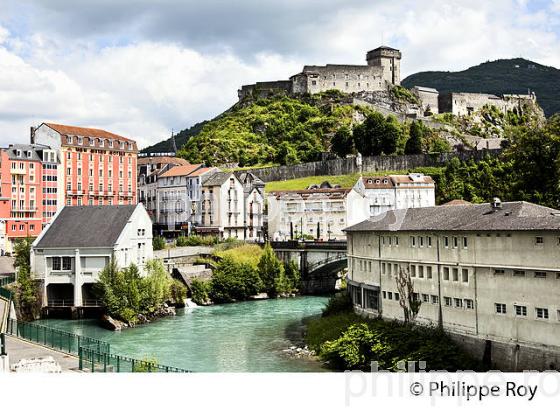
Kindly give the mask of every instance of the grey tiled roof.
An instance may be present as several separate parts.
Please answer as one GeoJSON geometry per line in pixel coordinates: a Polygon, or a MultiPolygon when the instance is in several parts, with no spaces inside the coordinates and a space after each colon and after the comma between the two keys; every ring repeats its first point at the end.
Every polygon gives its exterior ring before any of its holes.
{"type": "Polygon", "coordinates": [[[45,146],[26,144],[13,144],[6,148],[5,149],[9,158],[12,160],[29,160],[40,161],[43,159],[38,155],[38,150],[42,150],[50,147],[45,146]],[[18,157],[17,154],[17,150],[19,150],[22,152],[22,156],[18,157]],[[32,152],[31,157],[27,157],[27,153],[28,151],[32,152]]]}
{"type": "Polygon", "coordinates": [[[137,205],[117,205],[113,206],[68,206],[63,208],[58,216],[50,225],[35,248],[57,248],[106,247],[113,247],[135,209],[137,205]]]}
{"type": "Polygon", "coordinates": [[[202,184],[204,186],[220,186],[227,181],[232,174],[233,173],[227,172],[217,172],[215,173],[210,175],[206,178],[205,179],[203,175],[202,184]]]}
{"type": "Polygon", "coordinates": [[[525,202],[503,202],[501,208],[496,209],[489,204],[442,206],[393,210],[344,229],[348,232],[371,231],[501,231],[532,230],[536,231],[555,230],[560,230],[560,211],[554,209],[525,202]]]}

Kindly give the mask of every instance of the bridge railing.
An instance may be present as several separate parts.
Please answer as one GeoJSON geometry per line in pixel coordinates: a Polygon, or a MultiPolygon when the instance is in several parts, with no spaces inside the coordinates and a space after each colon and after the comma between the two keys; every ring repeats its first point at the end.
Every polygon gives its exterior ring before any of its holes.
{"type": "Polygon", "coordinates": [[[347,250],[347,241],[301,241],[289,240],[287,241],[270,241],[270,244],[273,249],[319,249],[323,250],[327,249],[340,250],[347,250]]]}
{"type": "Polygon", "coordinates": [[[311,271],[315,269],[320,266],[323,266],[336,261],[343,260],[347,259],[347,254],[345,253],[340,253],[320,261],[312,263],[308,265],[308,271],[311,271]]]}

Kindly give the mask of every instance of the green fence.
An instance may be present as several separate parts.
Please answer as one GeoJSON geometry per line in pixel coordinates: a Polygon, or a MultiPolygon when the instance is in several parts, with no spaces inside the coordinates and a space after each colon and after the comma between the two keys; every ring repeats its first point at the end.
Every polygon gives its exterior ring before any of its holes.
{"type": "Polygon", "coordinates": [[[3,277],[0,278],[0,297],[1,297],[9,301],[11,301],[12,297],[12,293],[8,290],[3,287],[5,286],[14,282],[15,282],[15,278],[14,274],[9,276],[3,277]]]}
{"type": "Polygon", "coordinates": [[[0,354],[1,356],[6,355],[6,348],[5,335],[4,333],[0,333],[0,354]]]}
{"type": "Polygon", "coordinates": [[[158,364],[154,361],[146,360],[140,360],[116,354],[97,352],[86,347],[81,347],[79,354],[79,366],[80,370],[88,370],[92,372],[141,372],[156,373],[160,372],[169,373],[189,373],[189,371],[175,367],[162,365],[158,364]]]}
{"type": "Polygon", "coordinates": [[[110,346],[108,343],[88,337],[75,334],[61,330],[28,322],[19,322],[13,319],[9,319],[7,325],[6,333],[20,338],[25,339],[62,352],[78,355],[81,347],[87,347],[87,349],[97,353],[110,353],[110,346]]]}

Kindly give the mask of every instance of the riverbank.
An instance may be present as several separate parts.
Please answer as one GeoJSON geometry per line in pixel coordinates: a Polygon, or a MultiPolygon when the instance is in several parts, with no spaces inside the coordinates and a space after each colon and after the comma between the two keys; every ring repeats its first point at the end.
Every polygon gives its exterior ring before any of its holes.
{"type": "Polygon", "coordinates": [[[441,330],[415,325],[407,325],[400,322],[390,322],[379,319],[369,319],[349,311],[343,311],[307,320],[306,343],[317,352],[319,359],[331,369],[340,371],[349,370],[371,371],[371,362],[377,362],[380,369],[395,371],[399,369],[399,363],[408,361],[425,362],[425,370],[445,370],[449,371],[466,370],[483,371],[482,363],[469,356],[441,330]]]}

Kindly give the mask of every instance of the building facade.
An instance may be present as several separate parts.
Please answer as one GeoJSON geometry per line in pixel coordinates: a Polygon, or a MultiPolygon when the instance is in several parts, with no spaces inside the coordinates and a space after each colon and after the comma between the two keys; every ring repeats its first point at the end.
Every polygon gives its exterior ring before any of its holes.
{"type": "Polygon", "coordinates": [[[233,172],[217,172],[202,178],[201,205],[201,225],[195,228],[197,233],[203,235],[213,235],[223,238],[232,238],[243,239],[245,230],[244,221],[244,193],[243,186],[233,172]]]}
{"type": "Polygon", "coordinates": [[[186,160],[179,158],[167,156],[154,156],[150,157],[144,157],[138,158],[137,163],[138,168],[137,172],[138,176],[138,202],[143,204],[155,224],[157,222],[156,213],[158,201],[157,200],[157,180],[159,176],[175,166],[185,165],[189,164],[186,160]]]}
{"type": "Polygon", "coordinates": [[[44,226],[56,212],[57,206],[57,177],[58,157],[55,151],[46,146],[34,145],[16,144],[0,150],[0,250],[4,253],[13,251],[13,244],[16,239],[21,238],[38,236],[44,226]]]}
{"type": "Polygon", "coordinates": [[[343,240],[346,236],[343,230],[348,224],[348,196],[350,189],[341,188],[337,186],[332,186],[327,181],[319,186],[313,185],[304,190],[270,192],[267,196],[268,208],[268,234],[270,239],[275,241],[290,240],[301,238],[324,240],[343,240]]]}
{"type": "Polygon", "coordinates": [[[435,206],[435,184],[432,177],[417,173],[413,173],[406,175],[395,175],[364,177],[360,177],[348,195],[348,209],[347,224],[352,225],[358,223],[372,216],[379,215],[389,210],[435,206]]]}
{"type": "Polygon", "coordinates": [[[189,164],[174,167],[160,175],[157,182],[157,204],[156,217],[157,225],[160,230],[169,232],[190,231],[191,204],[188,189],[188,175],[201,168],[203,164],[189,164]]]}
{"type": "Polygon", "coordinates": [[[145,262],[153,258],[151,219],[141,203],[137,205],[64,207],[33,243],[31,251],[31,270],[35,278],[43,282],[43,306],[61,307],[66,306],[98,306],[99,304],[93,291],[93,286],[99,278],[99,274],[113,257],[120,268],[128,266],[133,263],[137,265],[141,275],[145,274],[145,262]]]}
{"type": "Polygon", "coordinates": [[[421,302],[416,322],[432,326],[440,326],[478,358],[489,357],[492,365],[505,370],[542,369],[560,368],[560,222],[560,211],[523,202],[500,203],[497,199],[493,204],[443,206],[390,211],[377,218],[372,218],[348,228],[348,285],[356,310],[390,320],[404,320],[404,313],[400,303],[404,293],[396,285],[396,277],[403,274],[409,277],[414,289],[412,298],[421,302]]]}
{"type": "Polygon", "coordinates": [[[57,201],[59,210],[63,206],[98,205],[131,205],[137,203],[137,147],[135,141],[103,130],[48,123],[43,123],[32,130],[30,142],[49,146],[56,151],[60,161],[57,185],[58,194],[57,201]]]}
{"type": "Polygon", "coordinates": [[[264,197],[265,183],[253,174],[249,172],[241,172],[236,175],[243,187],[244,195],[244,224],[245,230],[243,239],[260,242],[264,240],[264,197]]]}

